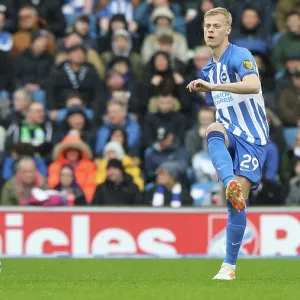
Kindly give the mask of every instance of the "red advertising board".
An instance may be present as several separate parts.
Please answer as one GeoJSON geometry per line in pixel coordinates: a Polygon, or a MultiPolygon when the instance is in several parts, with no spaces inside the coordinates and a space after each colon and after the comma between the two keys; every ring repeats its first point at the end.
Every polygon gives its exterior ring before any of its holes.
{"type": "MultiPolygon", "coordinates": [[[[146,254],[163,256],[184,255],[202,255],[223,256],[225,252],[225,233],[227,216],[224,212],[213,210],[184,210],[180,211],[168,210],[154,210],[137,209],[133,211],[125,210],[61,210],[9,210],[1,209],[0,214],[0,255],[29,255],[64,254],[78,256],[126,254],[127,255],[146,254]]],[[[255,210],[248,212],[248,220],[241,251],[241,255],[300,255],[300,211],[255,210]]]]}

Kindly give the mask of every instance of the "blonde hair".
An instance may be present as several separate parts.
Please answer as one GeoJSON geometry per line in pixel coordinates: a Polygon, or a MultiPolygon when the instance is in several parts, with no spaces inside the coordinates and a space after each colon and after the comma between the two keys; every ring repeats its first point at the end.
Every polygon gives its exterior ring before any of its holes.
{"type": "Polygon", "coordinates": [[[232,22],[232,16],[230,12],[226,9],[221,7],[219,7],[211,9],[205,13],[204,18],[221,14],[222,15],[226,18],[227,25],[228,24],[231,28],[232,22]]]}

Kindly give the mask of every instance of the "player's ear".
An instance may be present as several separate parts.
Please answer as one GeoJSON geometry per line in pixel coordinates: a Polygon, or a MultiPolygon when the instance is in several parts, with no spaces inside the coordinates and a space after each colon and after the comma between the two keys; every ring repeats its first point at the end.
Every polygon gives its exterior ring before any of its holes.
{"type": "Polygon", "coordinates": [[[228,36],[229,36],[232,30],[231,26],[230,28],[229,26],[226,30],[226,31],[225,35],[228,36]]]}

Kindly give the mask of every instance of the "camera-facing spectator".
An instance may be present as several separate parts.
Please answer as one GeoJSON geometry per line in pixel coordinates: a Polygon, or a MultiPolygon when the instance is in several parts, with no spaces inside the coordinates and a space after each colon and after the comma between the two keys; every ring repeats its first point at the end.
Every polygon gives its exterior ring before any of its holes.
{"type": "Polygon", "coordinates": [[[195,154],[204,149],[204,145],[206,144],[206,131],[209,125],[215,122],[215,112],[212,108],[206,107],[205,107],[198,111],[198,120],[197,124],[186,133],[185,140],[185,148],[187,151],[190,157],[192,158],[195,154]]]}
{"type": "Polygon", "coordinates": [[[132,38],[130,34],[127,30],[123,29],[119,29],[114,32],[112,37],[111,48],[110,50],[103,53],[102,56],[105,66],[107,67],[114,57],[124,57],[129,59],[134,74],[137,79],[141,79],[143,74],[143,65],[141,59],[140,54],[134,50],[132,42],[132,38]]]}
{"type": "Polygon", "coordinates": [[[35,155],[34,148],[31,144],[27,143],[18,143],[13,146],[12,152],[10,156],[6,156],[3,163],[2,170],[2,179],[5,181],[9,180],[9,179],[15,175],[16,170],[16,166],[20,160],[24,157],[30,157],[34,160],[36,167],[38,171],[42,176],[46,177],[48,172],[46,163],[43,157],[41,157],[37,155],[35,155]]]}
{"type": "Polygon", "coordinates": [[[292,74],[292,84],[284,91],[280,97],[279,104],[279,112],[282,120],[285,126],[294,127],[300,126],[300,104],[299,100],[300,94],[300,66],[292,74]]]}
{"type": "Polygon", "coordinates": [[[155,10],[159,8],[162,8],[170,10],[174,16],[174,30],[184,35],[185,35],[186,31],[186,25],[184,19],[182,15],[182,10],[181,6],[173,1],[167,0],[148,0],[142,2],[137,8],[135,12],[135,19],[139,25],[143,27],[143,29],[152,33],[155,31],[155,27],[152,21],[152,15],[155,10]]]}
{"type": "Polygon", "coordinates": [[[300,12],[294,11],[289,13],[286,17],[286,23],[288,30],[287,32],[282,34],[277,41],[274,49],[273,58],[273,63],[277,72],[285,72],[285,62],[289,57],[294,56],[298,54],[300,50],[300,12]]]}
{"type": "Polygon", "coordinates": [[[164,162],[169,161],[176,162],[183,177],[188,166],[188,155],[184,148],[178,146],[174,144],[175,133],[169,131],[168,128],[160,127],[157,131],[157,138],[155,143],[150,147],[146,149],[145,154],[145,167],[144,169],[147,182],[153,182],[155,179],[155,174],[158,167],[164,162]]]}
{"type": "Polygon", "coordinates": [[[112,206],[127,205],[142,205],[142,200],[141,193],[139,189],[135,183],[133,183],[131,176],[126,174],[123,166],[121,161],[117,159],[112,159],[108,161],[107,168],[107,176],[105,182],[97,186],[94,196],[93,200],[92,205],[108,205],[112,206]]]}
{"type": "Polygon", "coordinates": [[[74,168],[75,176],[76,181],[80,187],[83,191],[87,202],[91,201],[95,190],[96,184],[96,167],[92,159],[92,152],[89,146],[84,142],[80,138],[75,131],[66,137],[63,141],[57,144],[53,150],[53,163],[49,167],[49,172],[48,181],[50,188],[54,188],[59,184],[60,180],[60,173],[61,169],[65,164],[69,164],[74,168]]]}
{"type": "Polygon", "coordinates": [[[52,122],[46,119],[45,113],[45,109],[43,105],[39,103],[31,103],[26,113],[25,118],[21,123],[12,123],[9,127],[7,131],[7,135],[5,147],[7,155],[10,155],[14,144],[20,143],[30,143],[34,148],[34,152],[37,153],[45,158],[48,163],[51,153],[53,142],[53,126],[52,122]]]}
{"type": "Polygon", "coordinates": [[[186,112],[188,111],[190,105],[189,100],[189,95],[186,89],[185,81],[182,75],[177,72],[174,72],[171,66],[170,56],[166,52],[158,51],[152,58],[148,65],[148,75],[146,72],[145,81],[150,83],[148,85],[150,98],[162,92],[168,91],[176,98],[180,101],[180,110],[186,112]]]}
{"type": "Polygon", "coordinates": [[[65,26],[65,21],[64,16],[62,12],[62,6],[60,0],[50,0],[52,1],[44,0],[38,0],[40,1],[32,0],[19,0],[20,7],[28,6],[34,8],[39,16],[41,25],[43,26],[43,28],[51,32],[56,36],[59,37],[64,34],[65,26]]]}
{"type": "Polygon", "coordinates": [[[267,35],[266,30],[262,23],[260,13],[255,7],[247,7],[243,9],[240,28],[234,28],[230,36],[232,43],[240,47],[248,48],[251,51],[255,51],[260,53],[267,54],[268,48],[267,41],[267,35]]]}
{"type": "Polygon", "coordinates": [[[139,125],[127,111],[127,105],[116,102],[109,102],[107,106],[107,117],[104,124],[98,131],[96,139],[96,146],[95,151],[97,156],[101,155],[102,152],[114,127],[118,126],[122,126],[125,130],[127,134],[128,140],[128,146],[130,151],[138,151],[140,144],[140,136],[141,134],[139,125]]]}
{"type": "Polygon", "coordinates": [[[76,105],[74,105],[67,109],[66,119],[58,124],[59,131],[55,135],[55,140],[54,144],[58,143],[71,133],[73,131],[77,131],[80,137],[84,142],[88,144],[91,149],[94,149],[95,141],[95,136],[96,134],[92,122],[88,118],[83,108],[76,105]]]}
{"type": "Polygon", "coordinates": [[[67,50],[68,52],[68,60],[62,64],[56,69],[54,69],[50,75],[49,83],[47,91],[47,104],[48,108],[51,112],[50,116],[53,121],[57,116],[57,110],[64,108],[66,103],[65,102],[69,93],[77,92],[81,94],[84,100],[86,107],[94,110],[96,117],[105,111],[105,102],[103,98],[103,85],[94,67],[88,63],[86,63],[86,48],[81,44],[73,46],[67,50]]]}
{"type": "Polygon", "coordinates": [[[70,205],[86,205],[86,202],[84,194],[82,190],[76,181],[75,177],[75,173],[73,167],[67,164],[63,166],[62,167],[60,171],[60,179],[59,184],[54,187],[54,189],[60,192],[65,198],[66,196],[67,204],[70,205]]]}
{"type": "Polygon", "coordinates": [[[0,51],[8,52],[9,51],[12,49],[13,43],[12,35],[9,32],[5,31],[5,22],[6,16],[5,11],[1,11],[1,7],[0,9],[0,51]]]}
{"type": "Polygon", "coordinates": [[[100,78],[103,79],[105,74],[105,71],[103,63],[101,58],[97,51],[84,44],[84,41],[80,34],[79,34],[75,32],[71,32],[66,34],[64,38],[58,40],[57,44],[55,60],[55,64],[59,66],[60,65],[69,60],[69,54],[68,56],[69,49],[71,49],[75,46],[80,45],[84,45],[86,52],[86,62],[91,64],[96,70],[100,78]]]}
{"type": "Polygon", "coordinates": [[[96,39],[91,37],[90,30],[90,19],[88,15],[79,15],[74,22],[73,31],[79,34],[82,38],[85,45],[90,47],[97,51],[97,44],[96,39]]]}
{"type": "Polygon", "coordinates": [[[163,163],[158,167],[156,175],[156,182],[155,186],[146,193],[144,199],[144,203],[147,205],[152,205],[153,207],[157,207],[170,206],[174,208],[178,208],[182,206],[191,206],[193,202],[192,198],[190,195],[189,190],[184,187],[180,180],[180,170],[177,163],[169,161],[163,163]]]}
{"type": "Polygon", "coordinates": [[[25,86],[32,94],[33,100],[41,102],[44,105],[46,100],[45,90],[47,86],[48,77],[51,69],[53,65],[53,58],[51,54],[47,51],[48,45],[48,33],[44,30],[33,32],[32,37],[32,45],[26,49],[17,56],[14,61],[14,65],[15,87],[21,87],[25,86]]]}
{"type": "Polygon", "coordinates": [[[148,113],[145,117],[143,124],[143,146],[146,148],[152,145],[156,141],[157,137],[157,130],[161,127],[168,128],[169,131],[175,133],[174,142],[178,145],[182,145],[186,128],[187,121],[184,115],[178,112],[179,110],[179,101],[170,94],[168,93],[164,94],[162,93],[157,95],[157,97],[152,98],[150,102],[152,108],[148,109],[153,113],[148,113]]]}
{"type": "Polygon", "coordinates": [[[159,47],[158,40],[159,36],[168,34],[166,35],[172,36],[173,40],[172,53],[174,57],[186,64],[188,59],[188,47],[186,39],[182,34],[173,31],[174,15],[170,9],[166,7],[159,7],[154,10],[151,16],[151,21],[155,27],[155,32],[146,37],[142,46],[142,51],[141,51],[143,63],[147,64],[158,49],[159,47]]]}
{"type": "Polygon", "coordinates": [[[28,157],[23,157],[18,163],[16,167],[16,175],[6,182],[3,187],[1,199],[1,205],[27,205],[32,193],[33,188],[46,189],[47,185],[45,180],[37,170],[35,162],[32,158],[28,157]]]}
{"type": "Polygon", "coordinates": [[[6,129],[7,128],[13,123],[20,124],[25,118],[26,113],[29,107],[32,102],[32,96],[30,91],[29,91],[25,88],[20,88],[15,91],[13,95],[13,111],[9,114],[7,116],[2,122],[2,123],[6,129]]]}
{"type": "Polygon", "coordinates": [[[122,163],[123,166],[126,173],[132,176],[133,182],[139,187],[142,192],[144,188],[144,181],[142,177],[142,173],[138,163],[134,158],[127,155],[126,154],[120,142],[116,141],[111,141],[106,144],[103,153],[103,158],[96,160],[97,168],[97,176],[96,180],[97,184],[101,184],[105,181],[106,175],[107,164],[110,159],[119,159],[122,163]]]}
{"type": "Polygon", "coordinates": [[[291,0],[287,2],[288,1],[283,0],[279,0],[275,2],[277,4],[275,13],[276,15],[276,23],[278,31],[283,32],[289,31],[286,23],[286,16],[295,10],[299,10],[300,6],[299,1],[297,0],[291,0]]]}
{"type": "Polygon", "coordinates": [[[285,204],[288,205],[300,205],[300,159],[296,160],[296,161],[294,165],[294,177],[290,180],[289,185],[289,192],[287,197],[285,200],[285,204]]]}
{"type": "MultiPolygon", "coordinates": [[[[13,58],[18,54],[25,50],[26,48],[30,47],[32,40],[32,33],[41,29],[39,22],[39,17],[38,13],[35,8],[28,6],[21,8],[18,14],[19,24],[19,31],[13,35],[13,47],[11,51],[11,55],[13,58]]],[[[56,45],[56,41],[51,33],[48,33],[47,38],[48,36],[48,49],[49,53],[54,54],[56,45]]]]}

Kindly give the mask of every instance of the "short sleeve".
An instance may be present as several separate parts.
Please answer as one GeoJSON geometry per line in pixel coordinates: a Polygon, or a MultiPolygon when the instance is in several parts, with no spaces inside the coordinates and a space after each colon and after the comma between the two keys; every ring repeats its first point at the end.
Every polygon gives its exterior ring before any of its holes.
{"type": "Polygon", "coordinates": [[[249,50],[248,50],[244,48],[238,48],[232,56],[231,61],[231,65],[233,69],[233,71],[239,75],[241,79],[241,80],[247,75],[254,74],[258,75],[257,67],[254,59],[249,50]]]}

